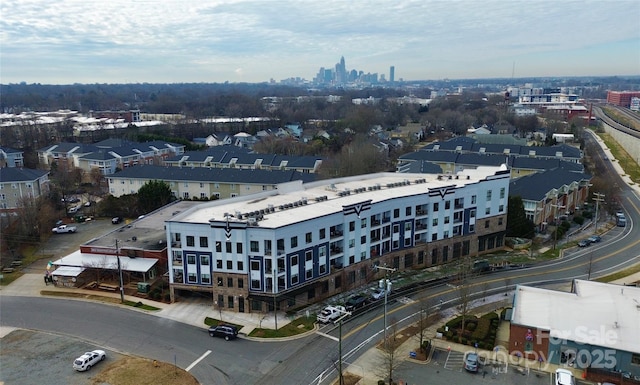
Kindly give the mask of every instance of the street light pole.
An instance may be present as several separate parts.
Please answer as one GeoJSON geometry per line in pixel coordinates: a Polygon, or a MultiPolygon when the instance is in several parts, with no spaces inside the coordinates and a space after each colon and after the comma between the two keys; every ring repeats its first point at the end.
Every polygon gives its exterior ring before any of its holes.
{"type": "MultiPolygon", "coordinates": [[[[384,302],[384,345],[386,349],[387,343],[387,305],[388,293],[390,292],[392,284],[390,280],[385,278],[379,281],[379,287],[384,289],[385,293],[384,302]]],[[[394,268],[389,268],[381,266],[377,266],[374,268],[393,272],[397,270],[394,268]]]]}
{"type": "Polygon", "coordinates": [[[275,328],[276,332],[278,330],[277,321],[277,274],[277,270],[275,267],[273,270],[273,279],[272,277],[273,283],[274,303],[274,312],[275,328]]]}

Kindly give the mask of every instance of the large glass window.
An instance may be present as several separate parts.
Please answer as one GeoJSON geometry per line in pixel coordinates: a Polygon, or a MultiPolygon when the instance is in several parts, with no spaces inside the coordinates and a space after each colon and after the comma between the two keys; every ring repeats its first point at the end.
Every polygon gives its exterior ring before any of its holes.
{"type": "Polygon", "coordinates": [[[186,240],[187,246],[192,247],[196,246],[195,245],[195,237],[193,236],[186,236],[186,240]]]}
{"type": "Polygon", "coordinates": [[[208,238],[206,237],[199,237],[199,239],[200,247],[204,248],[208,247],[208,238]]]}

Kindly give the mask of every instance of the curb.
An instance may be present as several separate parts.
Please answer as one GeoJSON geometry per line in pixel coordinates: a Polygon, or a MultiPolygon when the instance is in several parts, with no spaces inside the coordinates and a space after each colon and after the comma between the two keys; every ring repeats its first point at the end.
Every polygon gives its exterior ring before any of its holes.
{"type": "Polygon", "coordinates": [[[297,335],[286,337],[275,337],[271,338],[253,337],[248,336],[241,337],[244,339],[259,342],[266,342],[264,343],[273,342],[279,342],[295,340],[307,337],[317,332],[319,328],[317,323],[314,323],[314,327],[313,329],[300,334],[295,334],[297,335]]]}

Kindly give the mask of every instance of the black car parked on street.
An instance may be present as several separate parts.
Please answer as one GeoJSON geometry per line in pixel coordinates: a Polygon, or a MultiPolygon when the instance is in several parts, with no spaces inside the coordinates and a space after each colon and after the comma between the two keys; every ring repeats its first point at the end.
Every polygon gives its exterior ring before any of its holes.
{"type": "Polygon", "coordinates": [[[208,329],[208,332],[211,337],[221,337],[228,341],[231,339],[236,339],[238,334],[238,330],[235,326],[225,325],[219,325],[217,326],[213,326],[208,329]]]}
{"type": "Polygon", "coordinates": [[[358,295],[353,296],[346,301],[345,307],[347,311],[352,311],[359,308],[364,306],[366,303],[366,297],[363,296],[358,294],[358,295]]]}

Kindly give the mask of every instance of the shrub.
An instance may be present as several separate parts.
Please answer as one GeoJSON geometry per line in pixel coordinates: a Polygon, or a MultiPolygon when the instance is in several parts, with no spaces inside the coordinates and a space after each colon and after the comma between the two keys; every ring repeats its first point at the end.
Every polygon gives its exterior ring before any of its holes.
{"type": "Polygon", "coordinates": [[[581,225],[584,223],[584,217],[580,216],[574,216],[573,220],[576,224],[581,225]]]}
{"type": "Polygon", "coordinates": [[[476,329],[472,335],[472,338],[479,340],[484,340],[487,336],[491,327],[491,323],[488,319],[484,318],[481,318],[476,329]]]}
{"type": "Polygon", "coordinates": [[[499,315],[498,314],[494,312],[490,312],[490,313],[485,314],[480,318],[483,319],[487,319],[492,322],[495,320],[496,321],[500,320],[499,319],[499,315]]]}
{"type": "Polygon", "coordinates": [[[383,380],[378,380],[378,385],[386,385],[386,382],[383,380]]]}
{"type": "Polygon", "coordinates": [[[477,325],[477,323],[473,322],[474,323],[469,323],[465,325],[465,329],[471,332],[472,332],[476,329],[477,325]]]}

